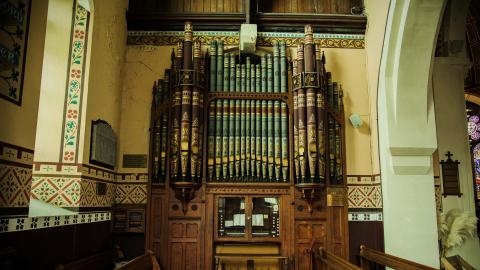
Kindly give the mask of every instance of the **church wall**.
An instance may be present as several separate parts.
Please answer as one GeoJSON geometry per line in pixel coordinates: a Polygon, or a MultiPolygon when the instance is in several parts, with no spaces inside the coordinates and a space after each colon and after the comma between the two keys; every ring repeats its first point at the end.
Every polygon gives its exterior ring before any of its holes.
{"type": "MultiPolygon", "coordinates": [[[[460,161],[459,168],[459,183],[462,196],[451,195],[442,198],[443,213],[445,214],[452,209],[458,209],[469,212],[475,216],[474,194],[471,157],[467,131],[465,100],[463,88],[464,82],[464,73],[469,62],[467,58],[453,57],[438,57],[434,59],[433,80],[438,147],[438,152],[439,160],[447,160],[445,154],[449,151],[453,154],[452,159],[460,161]]],[[[465,242],[461,249],[454,249],[448,256],[459,254],[470,264],[475,267],[480,266],[480,258],[478,255],[480,251],[479,241],[476,235],[465,242]]],[[[443,176],[440,174],[440,182],[443,176]]]]}
{"type": "Polygon", "coordinates": [[[35,133],[37,118],[38,104],[42,71],[43,54],[45,39],[45,31],[47,20],[47,13],[48,1],[43,0],[41,1],[32,1],[31,6],[27,48],[23,82],[23,93],[21,105],[17,105],[4,99],[0,99],[0,106],[1,110],[0,119],[0,141],[33,150],[35,142],[35,133]]]}
{"type": "Polygon", "coordinates": [[[23,82],[23,91],[22,102],[19,106],[0,98],[0,194],[0,216],[11,213],[26,213],[29,202],[30,183],[32,172],[33,151],[35,143],[35,131],[37,122],[38,106],[39,99],[45,38],[45,31],[47,20],[47,15],[48,1],[32,1],[31,6],[27,48],[23,82]]]}

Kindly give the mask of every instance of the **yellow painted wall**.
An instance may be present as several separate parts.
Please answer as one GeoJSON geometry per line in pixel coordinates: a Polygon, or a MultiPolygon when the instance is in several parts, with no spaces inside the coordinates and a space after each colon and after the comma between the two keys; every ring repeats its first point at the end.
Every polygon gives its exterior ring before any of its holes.
{"type": "MultiPolygon", "coordinates": [[[[123,154],[148,154],[150,110],[152,95],[153,82],[163,76],[165,68],[170,68],[170,56],[173,46],[127,46],[126,59],[122,72],[123,86],[121,126],[121,135],[119,157],[123,154]]],[[[326,62],[327,70],[332,72],[333,80],[341,83],[344,91],[345,111],[347,117],[353,112],[361,115],[365,125],[359,129],[355,129],[348,122],[346,126],[347,162],[347,174],[372,174],[370,129],[369,120],[370,109],[366,78],[365,49],[325,49],[326,62]]],[[[147,172],[147,169],[128,169],[129,172],[147,172]]],[[[296,53],[294,48],[289,48],[290,55],[296,53]]],[[[124,168],[119,168],[119,172],[123,172],[124,168]]]]}
{"type": "Polygon", "coordinates": [[[368,18],[365,41],[366,45],[366,50],[367,83],[367,89],[370,107],[369,119],[371,136],[370,138],[372,173],[375,174],[380,174],[380,162],[378,146],[377,101],[378,76],[385,32],[385,28],[387,20],[388,10],[390,1],[365,0],[366,13],[368,18]]]}
{"type": "Polygon", "coordinates": [[[43,56],[45,39],[45,31],[47,20],[48,0],[31,1],[31,11],[29,28],[28,33],[28,40],[24,73],[23,92],[22,102],[21,106],[16,105],[3,99],[0,99],[0,141],[1,141],[34,150],[35,141],[35,134],[37,119],[43,56]]]}
{"type": "Polygon", "coordinates": [[[108,122],[112,127],[117,137],[117,143],[119,140],[120,131],[121,103],[122,89],[121,70],[123,65],[126,45],[126,23],[125,14],[128,4],[128,0],[96,0],[93,6],[93,15],[90,20],[93,25],[90,31],[89,41],[91,45],[88,52],[90,56],[90,60],[87,64],[88,69],[85,79],[88,83],[88,99],[84,101],[87,109],[83,111],[84,116],[83,118],[84,132],[81,136],[80,145],[83,145],[83,157],[78,157],[85,163],[89,163],[91,124],[92,120],[102,119],[108,122]]]}

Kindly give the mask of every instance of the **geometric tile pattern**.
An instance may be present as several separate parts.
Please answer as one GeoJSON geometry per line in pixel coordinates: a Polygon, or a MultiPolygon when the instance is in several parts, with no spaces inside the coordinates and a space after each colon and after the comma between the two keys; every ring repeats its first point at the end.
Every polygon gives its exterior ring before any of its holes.
{"type": "Polygon", "coordinates": [[[439,176],[434,176],[434,181],[435,195],[436,209],[438,213],[442,212],[443,211],[442,202],[442,194],[440,180],[439,176]]]}
{"type": "MultiPolygon", "coordinates": [[[[153,46],[174,45],[183,38],[183,32],[177,31],[129,31],[127,38],[127,45],[148,45],[153,46]]],[[[324,48],[340,48],[365,49],[364,35],[327,34],[313,34],[314,42],[319,44],[324,48]]],[[[257,45],[262,46],[271,46],[274,41],[285,41],[287,46],[296,46],[303,37],[301,33],[288,33],[266,32],[257,32],[257,45]]],[[[194,33],[193,40],[198,41],[204,44],[208,44],[212,39],[222,40],[227,45],[239,45],[239,32],[233,31],[201,31],[194,33]]]]}
{"type": "Polygon", "coordinates": [[[15,163],[26,165],[32,165],[33,161],[33,150],[28,149],[14,145],[13,145],[3,142],[0,141],[0,163],[6,162],[15,163]]]}
{"type": "Polygon", "coordinates": [[[382,200],[381,185],[362,185],[360,186],[348,186],[348,208],[382,208],[382,200]]]}
{"type": "Polygon", "coordinates": [[[90,212],[88,213],[81,213],[73,215],[61,216],[37,217],[22,217],[4,218],[0,218],[0,233],[30,230],[62,226],[79,224],[108,221],[111,220],[111,212],[90,212]]]}
{"type": "Polygon", "coordinates": [[[351,221],[383,221],[383,214],[380,212],[356,212],[354,213],[348,213],[348,220],[351,221]]]}
{"type": "Polygon", "coordinates": [[[67,80],[65,100],[65,105],[63,115],[62,146],[59,160],[64,163],[78,163],[78,155],[77,151],[78,147],[82,112],[81,111],[82,105],[84,69],[87,49],[87,41],[89,22],[89,12],[84,8],[80,4],[76,3],[73,13],[74,20],[72,22],[73,26],[71,36],[70,44],[69,67],[67,71],[67,80]]]}
{"type": "Polygon", "coordinates": [[[8,207],[12,208],[17,207],[28,207],[29,205],[30,190],[32,174],[32,168],[19,167],[5,164],[0,164],[0,207],[8,207]]]}
{"type": "Polygon", "coordinates": [[[81,196],[80,203],[81,207],[110,207],[114,204],[115,187],[115,183],[106,183],[106,195],[97,195],[97,184],[98,182],[93,180],[82,178],[81,185],[81,196]]]}
{"type": "Polygon", "coordinates": [[[348,205],[349,209],[378,209],[383,207],[382,200],[381,183],[381,179],[380,175],[348,175],[347,178],[348,200],[348,205]]]}
{"type": "Polygon", "coordinates": [[[147,184],[116,184],[115,204],[146,204],[147,200],[147,184]]]}
{"type": "Polygon", "coordinates": [[[63,207],[80,207],[81,182],[81,178],[56,177],[52,177],[34,176],[32,181],[31,198],[45,202],[56,206],[63,207]]]}

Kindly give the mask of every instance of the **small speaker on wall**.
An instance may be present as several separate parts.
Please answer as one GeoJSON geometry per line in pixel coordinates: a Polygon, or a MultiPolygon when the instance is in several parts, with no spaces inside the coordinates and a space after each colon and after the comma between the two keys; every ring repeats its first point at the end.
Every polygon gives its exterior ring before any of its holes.
{"type": "Polygon", "coordinates": [[[363,122],[359,115],[357,114],[353,114],[351,115],[350,115],[349,119],[354,128],[360,128],[362,126],[363,122]]]}

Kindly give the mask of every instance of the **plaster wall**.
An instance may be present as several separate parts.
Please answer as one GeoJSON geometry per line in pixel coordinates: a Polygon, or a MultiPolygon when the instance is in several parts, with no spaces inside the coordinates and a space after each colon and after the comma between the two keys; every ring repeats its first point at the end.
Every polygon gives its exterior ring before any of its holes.
{"type": "Polygon", "coordinates": [[[66,84],[69,54],[70,37],[73,5],[71,0],[56,0],[54,1],[48,1],[48,13],[53,15],[48,16],[45,39],[45,43],[42,74],[41,78],[40,95],[36,135],[35,154],[34,161],[55,161],[59,158],[62,129],[62,124],[66,84]]]}
{"type": "Polygon", "coordinates": [[[365,43],[367,75],[367,90],[369,102],[369,115],[364,115],[363,117],[369,117],[370,129],[370,145],[372,170],[372,174],[380,174],[380,162],[378,144],[378,135],[377,96],[378,78],[384,38],[388,12],[390,1],[365,0],[365,12],[368,18],[367,25],[365,43]]]}
{"type": "MultiPolygon", "coordinates": [[[[91,122],[100,119],[104,120],[111,125],[117,137],[117,148],[119,143],[120,127],[122,86],[121,71],[124,60],[126,41],[126,23],[125,14],[128,4],[127,0],[116,1],[116,0],[94,1],[93,10],[91,20],[90,49],[87,53],[89,60],[87,63],[88,71],[85,78],[88,82],[88,86],[85,90],[85,94],[88,98],[84,102],[84,113],[83,122],[84,128],[80,138],[80,145],[84,145],[83,146],[83,159],[80,155],[79,160],[83,160],[83,163],[89,163],[91,128],[91,122]]],[[[121,164],[117,162],[117,167],[121,164]]]]}

